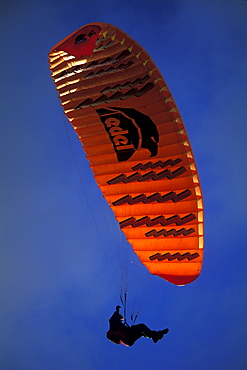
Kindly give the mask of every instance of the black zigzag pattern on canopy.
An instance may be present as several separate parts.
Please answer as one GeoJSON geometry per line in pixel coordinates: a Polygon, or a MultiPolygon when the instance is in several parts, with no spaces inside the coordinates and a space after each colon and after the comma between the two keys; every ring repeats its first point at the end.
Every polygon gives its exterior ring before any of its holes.
{"type": "Polygon", "coordinates": [[[121,90],[125,89],[129,87],[134,87],[139,84],[143,84],[143,83],[147,82],[150,77],[147,75],[146,75],[142,78],[138,78],[133,81],[134,82],[128,81],[121,85],[122,84],[117,84],[113,86],[108,86],[104,88],[101,92],[103,94],[107,93],[121,90]]]}
{"type": "Polygon", "coordinates": [[[153,180],[155,181],[160,180],[166,178],[170,179],[170,180],[175,178],[186,172],[186,171],[185,167],[180,167],[174,171],[173,172],[167,169],[158,173],[154,172],[156,171],[151,171],[143,175],[137,172],[129,176],[127,176],[124,174],[122,174],[106,182],[110,185],[121,183],[130,183],[135,181],[142,182],[149,180],[153,180]]]}
{"type": "Polygon", "coordinates": [[[180,158],[178,158],[174,160],[170,159],[164,162],[163,161],[151,162],[151,161],[145,164],[141,163],[138,164],[132,167],[133,172],[134,171],[141,170],[145,170],[149,168],[154,169],[158,168],[159,167],[164,168],[168,166],[174,166],[181,162],[183,160],[180,158]]]}
{"type": "Polygon", "coordinates": [[[77,110],[91,106],[96,106],[104,103],[108,103],[108,104],[116,101],[120,99],[122,100],[131,98],[132,97],[139,97],[145,94],[149,91],[154,87],[154,83],[147,83],[146,85],[139,90],[140,89],[134,88],[133,88],[125,93],[118,91],[111,95],[110,96],[103,94],[101,96],[94,100],[90,98],[88,98],[75,107],[74,109],[77,110]]]}
{"type": "Polygon", "coordinates": [[[117,200],[112,203],[114,206],[118,206],[126,204],[133,205],[140,203],[148,204],[151,203],[155,202],[162,203],[169,201],[178,202],[190,196],[191,195],[191,191],[187,189],[187,190],[177,194],[176,192],[170,192],[162,196],[160,193],[155,193],[149,196],[144,195],[146,194],[141,194],[135,197],[130,196],[132,195],[127,195],[117,200]]]}
{"type": "Polygon", "coordinates": [[[187,236],[195,232],[195,229],[193,228],[187,229],[183,228],[179,230],[173,229],[167,230],[163,229],[158,231],[156,230],[152,230],[145,234],[148,237],[155,236],[153,237],[158,237],[162,236],[165,237],[172,236],[177,237],[182,235],[187,236]]]}
{"type": "Polygon", "coordinates": [[[138,220],[137,221],[135,217],[131,217],[121,222],[120,223],[120,228],[125,228],[123,227],[131,226],[135,228],[138,227],[145,225],[149,227],[151,227],[159,224],[163,226],[166,226],[174,223],[178,226],[185,224],[192,221],[196,219],[195,215],[191,213],[181,218],[179,215],[175,215],[166,219],[164,216],[159,216],[155,218],[151,219],[149,218],[151,217],[146,216],[138,220]]]}
{"type": "Polygon", "coordinates": [[[189,252],[182,254],[178,252],[174,254],[168,253],[166,253],[162,255],[159,253],[157,253],[149,257],[150,260],[153,261],[155,260],[162,261],[166,259],[169,261],[175,260],[176,258],[179,262],[180,261],[187,259],[189,261],[190,261],[198,257],[199,257],[199,253],[194,253],[192,254],[189,252]]]}

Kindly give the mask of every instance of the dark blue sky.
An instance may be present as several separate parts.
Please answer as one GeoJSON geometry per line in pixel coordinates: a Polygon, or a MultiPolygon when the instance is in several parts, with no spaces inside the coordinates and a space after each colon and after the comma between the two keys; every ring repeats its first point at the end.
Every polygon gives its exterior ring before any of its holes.
{"type": "MultiPolygon", "coordinates": [[[[1,71],[0,75],[1,123],[0,148],[1,152],[0,299],[0,367],[4,370],[82,370],[124,369],[193,370],[246,369],[247,291],[246,265],[247,253],[245,232],[246,224],[246,201],[247,71],[247,1],[241,0],[112,1],[34,1],[0,0],[1,71]],[[107,22],[121,28],[139,42],[152,56],[171,90],[185,123],[194,152],[204,194],[205,212],[205,260],[201,276],[193,283],[185,287],[176,287],[156,277],[151,277],[147,299],[138,319],[154,329],[170,328],[169,334],[157,344],[143,337],[131,348],[113,345],[105,339],[109,316],[119,302],[114,279],[105,256],[109,242],[109,227],[114,227],[114,219],[103,203],[76,135],[68,126],[71,143],[77,156],[82,158],[78,163],[83,186],[78,175],[65,128],[66,123],[48,67],[48,53],[55,44],[80,27],[90,22],[107,22]]],[[[113,244],[119,242],[113,233],[113,244]]]]}

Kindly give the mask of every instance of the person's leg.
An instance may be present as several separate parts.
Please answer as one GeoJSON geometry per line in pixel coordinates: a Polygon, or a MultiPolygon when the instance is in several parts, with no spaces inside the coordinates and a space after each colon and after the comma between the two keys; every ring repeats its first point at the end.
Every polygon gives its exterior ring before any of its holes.
{"type": "Polygon", "coordinates": [[[144,324],[138,324],[127,328],[126,334],[126,338],[123,339],[122,342],[129,346],[132,346],[135,342],[137,340],[141,337],[144,336],[152,339],[154,343],[155,343],[163,337],[168,331],[168,329],[166,329],[159,331],[154,331],[150,329],[144,324]]]}
{"type": "Polygon", "coordinates": [[[141,324],[134,325],[130,328],[133,328],[133,332],[135,332],[139,334],[141,335],[139,336],[144,336],[150,338],[152,338],[152,336],[154,332],[155,331],[150,330],[145,324],[141,323],[141,324]]]}
{"type": "Polygon", "coordinates": [[[126,337],[122,339],[122,342],[127,345],[130,346],[132,346],[135,342],[137,340],[141,337],[143,336],[147,337],[152,338],[152,331],[144,324],[138,324],[136,325],[132,325],[132,326],[127,328],[126,333],[126,337]]]}
{"type": "Polygon", "coordinates": [[[164,335],[168,333],[169,329],[166,329],[157,331],[151,330],[144,324],[140,324],[132,326],[134,332],[140,336],[138,337],[144,336],[152,339],[154,342],[155,343],[159,340],[163,338],[164,335]]]}

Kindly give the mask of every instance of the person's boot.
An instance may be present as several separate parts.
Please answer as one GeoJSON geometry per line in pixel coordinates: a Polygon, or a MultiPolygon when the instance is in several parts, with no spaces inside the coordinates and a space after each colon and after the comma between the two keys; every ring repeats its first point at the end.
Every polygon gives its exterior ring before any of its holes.
{"type": "Polygon", "coordinates": [[[165,329],[164,329],[161,331],[164,335],[168,333],[169,331],[169,329],[167,328],[165,329]]]}
{"type": "Polygon", "coordinates": [[[161,338],[162,340],[163,336],[169,332],[169,329],[168,328],[163,330],[157,331],[153,331],[152,335],[152,339],[154,343],[157,343],[161,338]]]}

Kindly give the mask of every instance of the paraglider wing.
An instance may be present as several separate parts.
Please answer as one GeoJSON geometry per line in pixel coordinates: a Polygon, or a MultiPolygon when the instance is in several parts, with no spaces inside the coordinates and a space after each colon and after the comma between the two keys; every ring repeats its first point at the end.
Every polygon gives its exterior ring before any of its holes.
{"type": "Polygon", "coordinates": [[[159,276],[176,285],[184,285],[196,279],[200,273],[203,259],[203,209],[202,194],[198,174],[190,143],[181,117],[170,91],[153,60],[142,47],[123,31],[109,24],[101,23],[92,23],[81,28],[55,46],[49,54],[50,68],[65,113],[82,143],[97,182],[134,251],[151,273],[159,276]]]}

